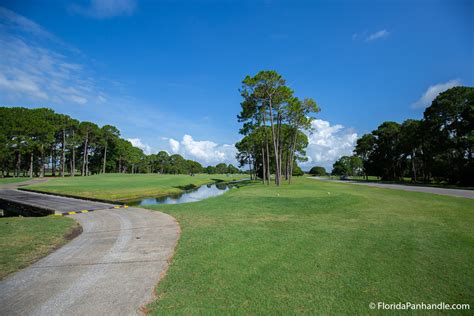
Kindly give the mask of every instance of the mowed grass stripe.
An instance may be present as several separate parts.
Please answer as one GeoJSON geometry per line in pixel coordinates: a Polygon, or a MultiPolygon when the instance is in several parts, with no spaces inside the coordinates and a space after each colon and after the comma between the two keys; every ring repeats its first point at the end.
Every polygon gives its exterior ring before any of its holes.
{"type": "Polygon", "coordinates": [[[78,177],[52,178],[47,182],[29,186],[26,188],[52,193],[65,194],[78,197],[85,197],[109,200],[128,200],[145,197],[156,197],[179,193],[186,187],[191,185],[196,186],[211,183],[216,180],[231,181],[249,177],[245,175],[215,175],[199,174],[194,176],[186,175],[169,175],[147,174],[103,174],[86,177],[78,177]]]}

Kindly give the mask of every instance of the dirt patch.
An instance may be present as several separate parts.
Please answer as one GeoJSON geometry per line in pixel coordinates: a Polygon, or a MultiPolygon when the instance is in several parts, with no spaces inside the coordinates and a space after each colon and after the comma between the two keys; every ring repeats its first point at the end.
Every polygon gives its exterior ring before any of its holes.
{"type": "Polygon", "coordinates": [[[82,227],[78,222],[75,227],[72,228],[69,232],[64,235],[64,238],[69,241],[75,238],[80,235],[83,231],[83,229],[82,227]]]}

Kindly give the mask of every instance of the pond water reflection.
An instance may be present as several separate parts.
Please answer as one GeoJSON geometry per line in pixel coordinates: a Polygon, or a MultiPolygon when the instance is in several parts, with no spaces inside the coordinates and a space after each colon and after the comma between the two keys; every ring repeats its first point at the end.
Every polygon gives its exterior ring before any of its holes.
{"type": "Polygon", "coordinates": [[[161,204],[175,204],[195,202],[200,201],[207,198],[220,195],[224,193],[229,190],[231,186],[227,184],[220,184],[219,183],[215,184],[203,185],[196,189],[187,191],[176,195],[167,196],[163,197],[151,198],[145,198],[128,202],[127,204],[131,206],[141,206],[161,204]]]}

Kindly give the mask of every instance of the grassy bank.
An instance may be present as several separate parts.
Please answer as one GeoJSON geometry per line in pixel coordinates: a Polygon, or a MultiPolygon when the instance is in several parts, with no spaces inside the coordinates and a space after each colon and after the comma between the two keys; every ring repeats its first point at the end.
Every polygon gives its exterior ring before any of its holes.
{"type": "Polygon", "coordinates": [[[133,174],[106,174],[86,177],[76,177],[54,178],[45,183],[29,186],[27,188],[46,192],[66,194],[79,197],[88,197],[109,200],[126,200],[143,197],[155,197],[178,193],[189,186],[198,186],[218,180],[228,181],[240,179],[247,177],[246,175],[215,175],[199,174],[194,176],[184,175],[133,174]]]}
{"type": "Polygon", "coordinates": [[[370,302],[469,303],[474,307],[474,231],[474,201],[467,199],[317,181],[300,178],[292,186],[272,187],[255,184],[232,189],[225,195],[195,203],[175,205],[157,205],[150,208],[171,214],[180,222],[182,232],[177,251],[166,276],[157,287],[158,300],[148,306],[153,314],[292,314],[296,313],[317,314],[368,314],[370,302]]]}
{"type": "Polygon", "coordinates": [[[4,278],[5,276],[29,265],[52,251],[67,241],[80,228],[72,218],[49,216],[47,217],[18,217],[0,218],[0,279],[4,278]]]}

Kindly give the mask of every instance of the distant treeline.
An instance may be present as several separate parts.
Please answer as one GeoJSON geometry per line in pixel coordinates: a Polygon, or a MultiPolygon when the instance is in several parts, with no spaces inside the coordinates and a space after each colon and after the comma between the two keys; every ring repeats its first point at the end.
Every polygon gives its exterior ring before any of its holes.
{"type": "Polygon", "coordinates": [[[394,122],[384,122],[372,133],[363,135],[358,141],[352,157],[344,156],[334,164],[332,173],[338,175],[366,175],[378,176],[385,180],[399,180],[405,177],[411,177],[412,182],[422,181],[427,182],[434,180],[457,184],[474,184],[474,162],[473,158],[474,140],[474,87],[454,87],[438,95],[424,112],[424,117],[420,120],[408,119],[401,124],[394,122]]]}
{"type": "Polygon", "coordinates": [[[184,159],[180,154],[169,155],[166,151],[161,151],[157,154],[145,155],[142,150],[134,146],[128,141],[120,137],[120,132],[116,127],[109,125],[99,126],[90,122],[81,122],[66,115],[55,113],[52,109],[43,108],[29,109],[21,107],[0,107],[0,167],[2,176],[44,176],[47,169],[55,176],[75,175],[79,174],[83,176],[93,174],[114,172],[119,173],[152,173],[191,174],[204,172],[211,173],[236,173],[240,170],[232,165],[221,164],[204,168],[199,162],[184,159]]]}

